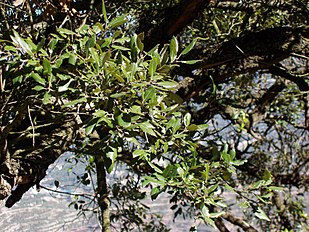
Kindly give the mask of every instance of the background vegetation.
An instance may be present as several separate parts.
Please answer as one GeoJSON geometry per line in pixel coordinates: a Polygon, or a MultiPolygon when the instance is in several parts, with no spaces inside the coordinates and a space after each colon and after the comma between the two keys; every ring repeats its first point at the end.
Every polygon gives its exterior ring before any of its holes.
{"type": "MultiPolygon", "coordinates": [[[[308,97],[308,0],[268,1],[227,1],[193,0],[171,1],[147,0],[143,1],[23,0],[2,0],[0,20],[0,199],[6,201],[6,207],[12,207],[33,185],[39,187],[47,169],[64,152],[71,151],[75,162],[84,162],[86,167],[83,175],[77,177],[81,184],[94,186],[93,196],[77,196],[72,204],[82,214],[88,211],[99,215],[102,231],[118,230],[169,231],[141,202],[148,194],[153,200],[163,193],[168,195],[176,217],[181,215],[194,218],[191,230],[195,231],[201,222],[211,225],[221,231],[228,231],[227,222],[245,231],[306,231],[308,220],[303,199],[308,189],[308,130],[309,126],[308,97]],[[125,174],[112,182],[108,182],[108,174],[125,169],[125,174]],[[234,196],[227,202],[227,196],[234,196]],[[89,207],[95,201],[94,207],[89,207]]],[[[55,180],[55,188],[61,186],[61,180],[55,180]]]]}

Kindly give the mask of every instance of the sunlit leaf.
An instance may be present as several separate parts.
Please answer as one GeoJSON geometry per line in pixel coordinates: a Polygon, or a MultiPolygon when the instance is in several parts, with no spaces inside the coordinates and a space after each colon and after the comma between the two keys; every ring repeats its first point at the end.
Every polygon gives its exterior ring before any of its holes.
{"type": "Polygon", "coordinates": [[[185,127],[189,126],[191,121],[191,114],[190,113],[186,113],[184,117],[184,123],[185,127]]]}
{"type": "Polygon", "coordinates": [[[87,99],[85,98],[79,98],[81,99],[77,99],[66,103],[62,106],[65,107],[74,106],[74,105],[82,103],[87,102],[87,99]]]}
{"type": "Polygon", "coordinates": [[[64,92],[68,90],[70,84],[73,80],[74,79],[70,79],[65,85],[61,86],[58,87],[58,92],[64,92]]]}
{"type": "Polygon", "coordinates": [[[194,39],[181,53],[180,55],[184,55],[191,51],[195,45],[197,41],[197,39],[194,39]]]}
{"type": "Polygon", "coordinates": [[[262,220],[270,221],[269,217],[267,216],[263,210],[259,207],[258,207],[257,211],[254,213],[256,217],[257,217],[262,220]]]}
{"type": "Polygon", "coordinates": [[[159,82],[156,84],[167,89],[175,89],[178,85],[178,83],[173,81],[162,81],[164,82],[159,82]]]}
{"type": "Polygon", "coordinates": [[[127,20],[126,15],[122,15],[114,19],[109,23],[109,27],[112,28],[123,25],[123,24],[127,22],[127,20]]]}
{"type": "Polygon", "coordinates": [[[141,129],[144,132],[148,134],[156,137],[156,134],[153,129],[155,128],[150,122],[146,121],[147,122],[139,123],[138,125],[141,129]]]}
{"type": "Polygon", "coordinates": [[[32,56],[33,56],[33,53],[29,45],[30,44],[27,44],[23,38],[14,30],[13,31],[14,36],[11,36],[11,38],[15,44],[19,46],[19,47],[23,49],[22,50],[32,56]]]}
{"type": "Polygon", "coordinates": [[[170,44],[170,58],[171,62],[174,62],[177,56],[178,48],[178,42],[176,38],[176,37],[173,36],[173,37],[170,44]]]}
{"type": "Polygon", "coordinates": [[[44,79],[37,73],[32,72],[30,75],[35,81],[42,85],[45,85],[46,84],[46,80],[44,79]]]}

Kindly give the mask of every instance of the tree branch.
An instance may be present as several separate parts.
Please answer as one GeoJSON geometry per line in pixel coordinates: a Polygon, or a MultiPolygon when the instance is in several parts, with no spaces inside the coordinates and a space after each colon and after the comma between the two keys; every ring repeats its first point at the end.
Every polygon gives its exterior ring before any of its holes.
{"type": "Polygon", "coordinates": [[[274,65],[269,68],[269,72],[274,75],[280,76],[295,83],[298,86],[299,90],[304,91],[309,91],[309,85],[305,80],[304,78],[294,75],[293,75],[286,70],[282,67],[279,67],[274,65]]]}
{"type": "Polygon", "coordinates": [[[268,69],[274,65],[290,56],[292,52],[306,55],[309,54],[308,46],[309,26],[304,27],[295,28],[285,27],[270,28],[257,32],[252,32],[243,36],[225,42],[218,47],[214,52],[207,50],[202,52],[198,49],[192,51],[190,55],[189,59],[204,59],[201,63],[191,67],[191,71],[198,69],[204,69],[205,75],[201,76],[197,76],[186,86],[187,90],[186,91],[180,90],[180,91],[188,93],[186,96],[180,95],[183,99],[189,99],[196,96],[198,93],[214,83],[217,84],[225,82],[231,77],[247,73],[253,73],[259,70],[268,69]]]}
{"type": "Polygon", "coordinates": [[[175,35],[180,32],[183,28],[191,23],[205,8],[209,4],[210,0],[183,0],[177,5],[171,8],[165,9],[164,14],[160,23],[151,29],[147,28],[143,28],[143,25],[140,26],[139,31],[141,32],[145,31],[145,37],[144,41],[145,49],[148,50],[152,48],[157,44],[164,44],[175,35]]]}
{"type": "Polygon", "coordinates": [[[240,218],[238,218],[229,213],[225,213],[222,217],[223,218],[231,223],[240,227],[245,231],[248,232],[257,232],[259,231],[252,226],[247,223],[240,218]]]}

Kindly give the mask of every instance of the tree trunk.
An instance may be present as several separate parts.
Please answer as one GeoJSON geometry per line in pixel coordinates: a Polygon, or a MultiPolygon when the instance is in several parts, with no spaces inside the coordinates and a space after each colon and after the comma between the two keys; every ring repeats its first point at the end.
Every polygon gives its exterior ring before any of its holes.
{"type": "Polygon", "coordinates": [[[104,164],[104,160],[101,153],[96,155],[95,159],[97,175],[97,198],[98,204],[100,208],[100,217],[102,229],[102,232],[109,232],[111,231],[110,224],[110,201],[108,195],[108,191],[106,177],[106,172],[104,164]]]}

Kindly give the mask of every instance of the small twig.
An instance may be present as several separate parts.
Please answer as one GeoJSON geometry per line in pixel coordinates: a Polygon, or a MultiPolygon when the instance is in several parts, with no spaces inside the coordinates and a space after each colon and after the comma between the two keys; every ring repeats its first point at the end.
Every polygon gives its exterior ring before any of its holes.
{"type": "Polygon", "coordinates": [[[32,119],[30,111],[30,107],[28,105],[28,114],[32,129],[32,131],[33,137],[32,135],[33,141],[33,148],[35,145],[35,129],[32,119]]]}
{"type": "Polygon", "coordinates": [[[39,186],[39,187],[48,191],[54,192],[56,193],[69,195],[74,196],[79,196],[84,197],[88,199],[92,199],[91,200],[95,197],[93,195],[84,193],[73,193],[57,190],[53,189],[40,185],[39,186]]]}
{"type": "Polygon", "coordinates": [[[26,7],[28,11],[30,23],[31,30],[31,34],[34,30],[34,24],[33,15],[31,7],[29,0],[27,0],[26,5],[26,7]]]}
{"type": "Polygon", "coordinates": [[[69,15],[67,15],[59,27],[60,28],[62,28],[64,25],[69,19],[70,18],[69,15]]]}

